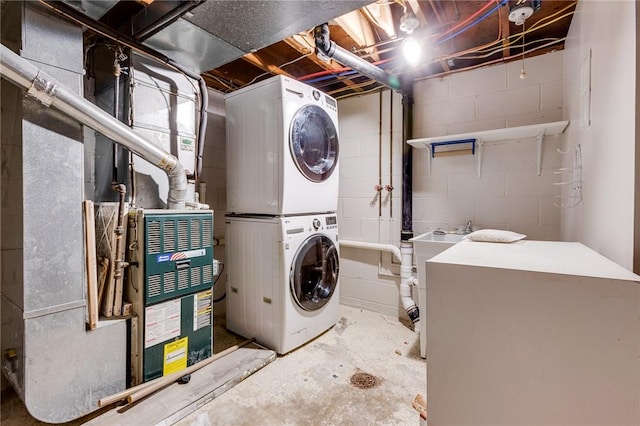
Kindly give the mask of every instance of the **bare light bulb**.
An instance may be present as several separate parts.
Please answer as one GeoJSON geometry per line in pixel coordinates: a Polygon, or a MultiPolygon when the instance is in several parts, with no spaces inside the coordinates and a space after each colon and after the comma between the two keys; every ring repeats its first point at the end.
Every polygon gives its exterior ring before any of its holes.
{"type": "Polygon", "coordinates": [[[418,65],[421,59],[422,55],[422,49],[420,45],[414,38],[408,36],[403,39],[402,45],[402,49],[403,55],[405,59],[409,65],[414,66],[418,65]]]}
{"type": "Polygon", "coordinates": [[[523,29],[522,36],[522,67],[521,72],[519,78],[522,80],[526,79],[527,75],[525,71],[525,63],[524,65],[525,57],[525,33],[526,35],[525,26],[525,22],[526,21],[522,20],[522,31],[523,29]]]}

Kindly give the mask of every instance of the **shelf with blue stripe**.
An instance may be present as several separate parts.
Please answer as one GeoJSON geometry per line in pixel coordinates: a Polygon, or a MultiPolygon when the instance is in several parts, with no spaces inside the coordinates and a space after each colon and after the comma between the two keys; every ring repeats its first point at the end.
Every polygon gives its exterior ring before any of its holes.
{"type": "Polygon", "coordinates": [[[563,134],[570,121],[558,121],[556,122],[544,123],[524,126],[496,129],[459,134],[406,140],[408,144],[417,149],[426,149],[430,150],[429,161],[429,179],[431,175],[431,164],[434,158],[441,156],[456,155],[477,155],[477,177],[481,178],[482,168],[482,147],[484,143],[498,141],[519,141],[525,139],[535,138],[537,145],[537,175],[541,176],[542,158],[542,146],[544,137],[563,134]]]}

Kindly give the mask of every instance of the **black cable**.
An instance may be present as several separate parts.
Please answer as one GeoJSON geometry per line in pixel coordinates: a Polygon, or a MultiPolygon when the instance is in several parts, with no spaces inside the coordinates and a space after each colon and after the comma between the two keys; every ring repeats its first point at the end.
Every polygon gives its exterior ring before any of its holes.
{"type": "MultiPolygon", "coordinates": [[[[224,264],[223,262],[219,262],[222,266],[221,265],[221,269],[217,277],[214,281],[213,286],[215,286],[215,285],[220,278],[224,270],[224,264]]],[[[217,303],[225,299],[226,295],[226,290],[225,293],[221,296],[218,298],[213,300],[213,303],[217,303]]]]}

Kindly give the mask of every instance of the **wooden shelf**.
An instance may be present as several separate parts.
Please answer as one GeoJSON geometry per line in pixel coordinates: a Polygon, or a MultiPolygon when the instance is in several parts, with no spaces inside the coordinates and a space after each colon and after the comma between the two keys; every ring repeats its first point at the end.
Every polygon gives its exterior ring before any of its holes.
{"type": "MultiPolygon", "coordinates": [[[[538,144],[537,157],[537,171],[538,177],[541,173],[542,147],[543,138],[546,136],[558,135],[564,132],[570,121],[558,121],[524,126],[490,130],[434,137],[422,138],[408,140],[407,143],[417,149],[427,149],[432,153],[433,144],[439,144],[445,142],[453,142],[461,140],[475,139],[478,146],[478,177],[481,178],[482,160],[482,144],[488,142],[517,140],[531,138],[535,138],[538,144]]],[[[431,167],[429,167],[429,176],[431,172],[431,167]]],[[[431,163],[432,154],[429,158],[431,163]]]]}

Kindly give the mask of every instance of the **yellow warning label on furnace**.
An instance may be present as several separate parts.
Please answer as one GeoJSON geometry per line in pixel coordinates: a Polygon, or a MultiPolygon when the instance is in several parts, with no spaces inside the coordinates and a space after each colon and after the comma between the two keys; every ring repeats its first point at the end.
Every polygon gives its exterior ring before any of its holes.
{"type": "Polygon", "coordinates": [[[188,336],[178,340],[164,345],[163,375],[167,375],[181,370],[186,368],[187,366],[188,336]]]}

